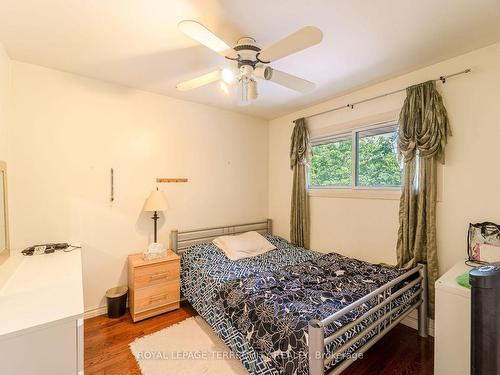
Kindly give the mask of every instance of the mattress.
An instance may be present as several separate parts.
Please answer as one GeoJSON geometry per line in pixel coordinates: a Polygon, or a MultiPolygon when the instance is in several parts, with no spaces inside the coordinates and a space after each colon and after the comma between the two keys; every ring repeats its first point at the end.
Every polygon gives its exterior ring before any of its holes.
{"type": "MultiPolygon", "coordinates": [[[[253,319],[237,320],[244,314],[233,305],[230,310],[219,300],[229,293],[234,292],[239,284],[244,287],[262,280],[272,279],[287,269],[296,272],[311,264],[332,267],[332,263],[326,264],[324,254],[294,246],[279,237],[266,235],[269,241],[275,245],[277,249],[255,257],[234,261],[229,260],[215,245],[208,243],[193,245],[181,255],[181,282],[182,293],[197,311],[212,327],[217,334],[235,354],[252,375],[308,374],[307,359],[303,358],[298,362],[305,349],[307,321],[311,316],[303,316],[298,332],[291,332],[289,337],[278,339],[266,346],[255,330],[269,330],[269,324],[261,324],[259,312],[266,305],[254,295],[248,300],[245,308],[254,308],[253,319]],[[292,356],[283,362],[283,354],[288,348],[280,349],[278,345],[292,341],[298,349],[299,356],[292,356]],[[304,340],[301,347],[296,343],[298,337],[304,340]]],[[[365,294],[402,273],[402,272],[348,258],[333,253],[326,256],[333,259],[335,263],[351,273],[350,277],[365,289],[365,294]]],[[[327,316],[360,297],[358,287],[356,296],[347,286],[347,293],[342,293],[344,300],[337,303],[333,297],[322,314],[327,316]]],[[[280,308],[283,310],[274,312],[277,316],[274,335],[280,332],[276,327],[282,327],[291,316],[288,311],[299,304],[280,304],[274,304],[274,309],[280,308]]],[[[362,331],[372,320],[368,319],[335,340],[326,350],[333,351],[352,337],[353,333],[362,331]]],[[[349,349],[347,353],[351,353],[377,332],[373,330],[369,332],[363,332],[365,339],[349,349]]],[[[414,291],[410,290],[393,302],[396,306],[409,300],[414,291]]],[[[356,318],[362,311],[360,311],[338,325],[337,329],[356,318]]],[[[260,288],[260,292],[272,297],[271,289],[260,288]]],[[[339,358],[333,361],[332,365],[343,359],[339,358]]],[[[288,298],[297,293],[289,293],[288,298]]],[[[305,285],[300,285],[302,291],[305,285]]],[[[316,317],[322,318],[321,314],[316,317]]]]}

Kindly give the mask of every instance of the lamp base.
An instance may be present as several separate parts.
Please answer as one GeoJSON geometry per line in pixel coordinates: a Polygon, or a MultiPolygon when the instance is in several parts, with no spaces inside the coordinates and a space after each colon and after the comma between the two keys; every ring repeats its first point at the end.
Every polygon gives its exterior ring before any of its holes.
{"type": "Polygon", "coordinates": [[[144,252],[143,256],[144,260],[150,260],[163,257],[166,256],[166,250],[161,243],[152,242],[148,247],[147,251],[144,252]]]}

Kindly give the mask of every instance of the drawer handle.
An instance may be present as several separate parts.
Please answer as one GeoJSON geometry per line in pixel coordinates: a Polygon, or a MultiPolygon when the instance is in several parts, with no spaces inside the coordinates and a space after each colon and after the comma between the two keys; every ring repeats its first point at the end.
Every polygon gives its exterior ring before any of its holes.
{"type": "Polygon", "coordinates": [[[165,273],[160,273],[153,275],[150,276],[150,280],[155,280],[167,277],[168,276],[168,272],[163,272],[165,273]]]}
{"type": "Polygon", "coordinates": [[[153,296],[150,297],[150,301],[160,300],[165,299],[168,297],[168,293],[164,293],[162,294],[161,294],[153,296]]]}

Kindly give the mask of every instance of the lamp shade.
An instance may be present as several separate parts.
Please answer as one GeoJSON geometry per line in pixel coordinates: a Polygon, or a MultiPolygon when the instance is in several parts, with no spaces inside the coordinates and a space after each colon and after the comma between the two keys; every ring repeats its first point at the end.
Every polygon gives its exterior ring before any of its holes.
{"type": "Polygon", "coordinates": [[[144,206],[144,211],[150,212],[157,211],[165,211],[167,207],[167,202],[164,195],[163,196],[163,192],[157,190],[153,190],[147,199],[144,206]]]}

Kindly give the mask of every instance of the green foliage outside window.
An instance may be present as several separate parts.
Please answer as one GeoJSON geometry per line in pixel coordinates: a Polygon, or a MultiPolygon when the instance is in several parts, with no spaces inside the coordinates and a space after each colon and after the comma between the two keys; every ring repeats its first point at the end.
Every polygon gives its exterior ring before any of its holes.
{"type": "Polygon", "coordinates": [[[380,135],[365,137],[360,137],[358,145],[358,165],[357,186],[400,186],[402,181],[402,174],[401,167],[398,161],[396,150],[396,133],[389,133],[380,135]]]}
{"type": "MultiPolygon", "coordinates": [[[[357,186],[371,187],[400,186],[402,181],[402,170],[397,158],[396,147],[396,132],[375,135],[359,136],[357,162],[357,186]]],[[[349,139],[320,145],[312,146],[312,155],[309,176],[311,186],[351,187],[352,163],[352,143],[349,139]]]]}
{"type": "Polygon", "coordinates": [[[352,143],[350,139],[337,142],[314,146],[312,148],[312,155],[310,167],[310,185],[315,186],[350,186],[351,182],[351,178],[352,158],[351,153],[352,143]]]}

